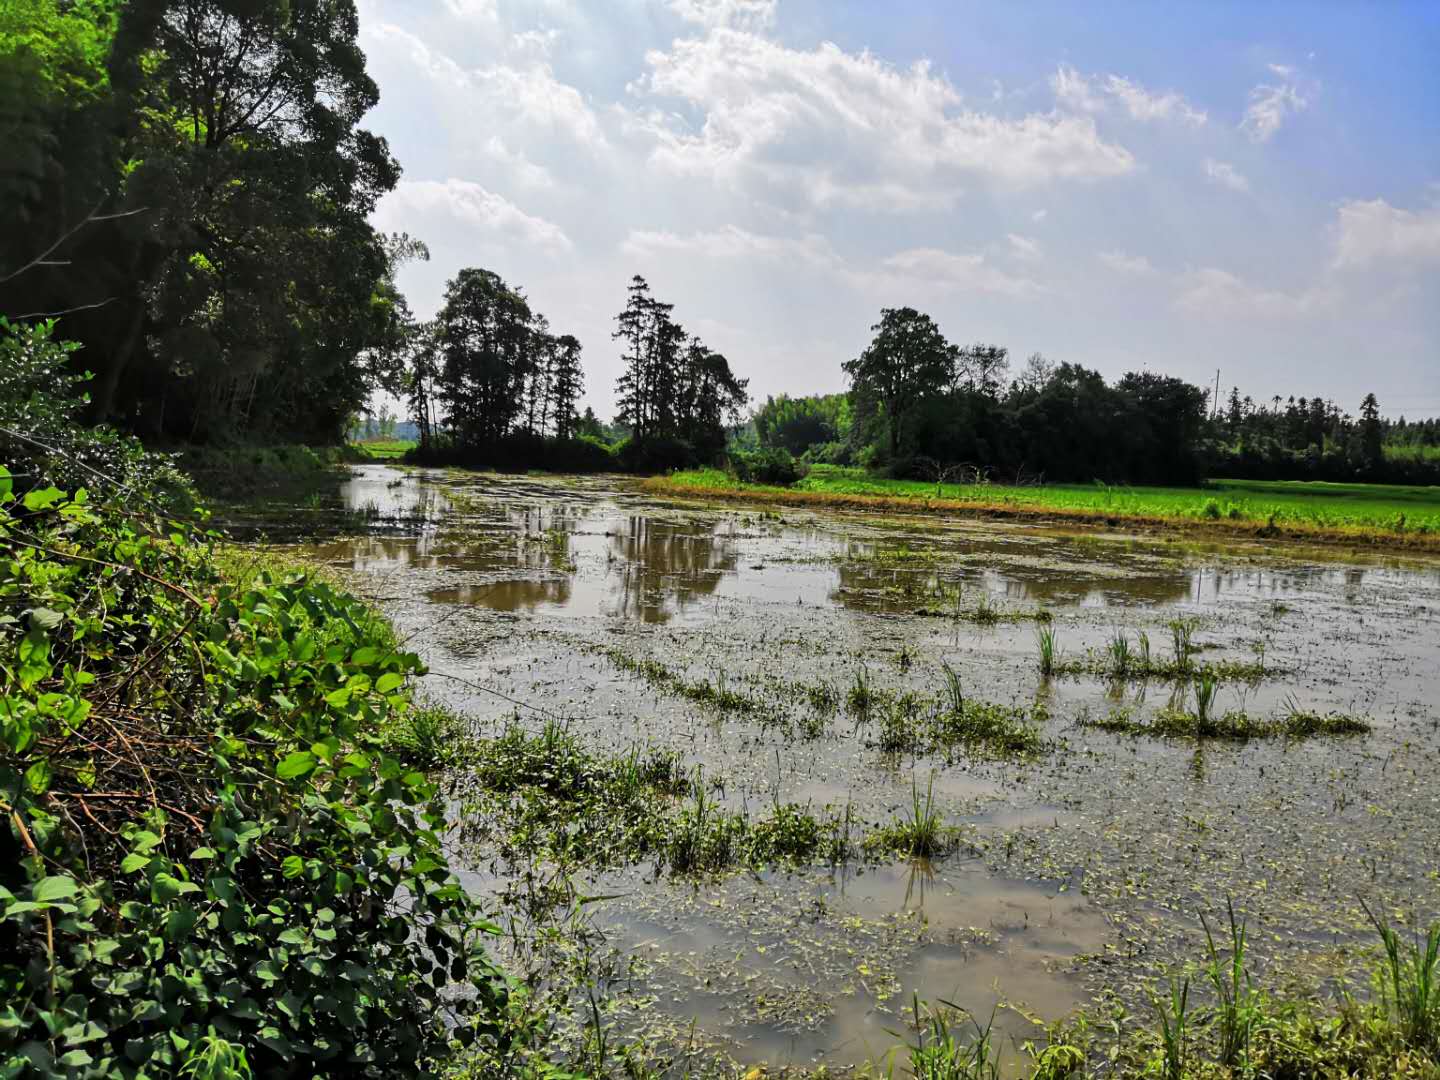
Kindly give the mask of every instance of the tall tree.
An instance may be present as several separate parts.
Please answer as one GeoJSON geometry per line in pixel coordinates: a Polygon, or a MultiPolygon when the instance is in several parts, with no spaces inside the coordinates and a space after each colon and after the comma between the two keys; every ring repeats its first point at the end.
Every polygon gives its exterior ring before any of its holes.
{"type": "Polygon", "coordinates": [[[875,337],[863,353],[842,365],[856,393],[882,405],[892,460],[899,457],[906,429],[917,405],[927,397],[939,393],[954,382],[959,350],[947,341],[931,317],[908,307],[882,310],[880,322],[871,327],[875,337]]]}

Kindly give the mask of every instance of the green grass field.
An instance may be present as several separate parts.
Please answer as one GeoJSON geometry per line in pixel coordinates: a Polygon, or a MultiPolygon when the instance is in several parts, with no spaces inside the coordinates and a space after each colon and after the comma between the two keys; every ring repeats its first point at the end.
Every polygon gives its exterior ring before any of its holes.
{"type": "Polygon", "coordinates": [[[379,460],[389,460],[398,459],[418,444],[413,440],[381,440],[377,439],[350,443],[349,446],[363,456],[379,460]]]}
{"type": "Polygon", "coordinates": [[[831,495],[857,505],[865,501],[967,504],[977,509],[1028,511],[1058,510],[1077,516],[1237,522],[1307,527],[1322,530],[1424,535],[1440,534],[1440,488],[1355,484],[1216,480],[1197,488],[1138,487],[1070,484],[1016,487],[999,484],[945,484],[874,477],[857,468],[818,466],[790,489],[747,485],[716,469],[677,473],[662,482],[668,490],[701,492],[808,493],[817,502],[831,495]]]}

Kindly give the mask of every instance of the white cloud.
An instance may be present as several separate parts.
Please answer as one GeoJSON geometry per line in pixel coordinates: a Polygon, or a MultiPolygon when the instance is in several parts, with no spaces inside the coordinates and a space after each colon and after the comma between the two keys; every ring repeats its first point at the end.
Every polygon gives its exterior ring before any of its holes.
{"type": "Polygon", "coordinates": [[[1097,257],[1100,262],[1112,270],[1121,273],[1139,276],[1147,276],[1155,273],[1155,269],[1146,257],[1142,255],[1131,255],[1119,250],[1098,253],[1097,257]]]}
{"type": "Polygon", "coordinates": [[[1207,158],[1204,163],[1204,168],[1206,175],[1210,181],[1238,192],[1245,192],[1249,190],[1249,181],[1230,164],[1207,158]]]}
{"type": "MultiPolygon", "coordinates": [[[[468,70],[446,55],[432,49],[418,37],[392,23],[368,24],[361,30],[367,49],[385,54],[400,54],[438,86],[460,98],[451,106],[467,124],[482,116],[492,131],[496,125],[521,130],[526,138],[557,134],[594,150],[604,149],[606,140],[596,115],[576,88],[558,80],[543,54],[538,58],[512,57],[513,63],[500,63],[468,70]]],[[[534,41],[520,34],[521,52],[534,52],[534,41]]]]}
{"type": "Polygon", "coordinates": [[[933,295],[960,292],[976,292],[1015,296],[1030,295],[1046,291],[1040,284],[1032,279],[1008,274],[988,264],[982,254],[958,254],[932,248],[917,248],[899,252],[884,259],[879,273],[868,272],[856,276],[856,280],[868,288],[873,284],[881,284],[895,291],[922,293],[933,295]]]}
{"type": "Polygon", "coordinates": [[[1105,103],[1092,88],[1090,80],[1071,66],[1062,64],[1050,78],[1050,83],[1058,104],[1077,111],[1096,113],[1104,111],[1105,103]]]}
{"type": "Polygon", "coordinates": [[[1041,256],[1041,246],[1035,239],[1012,233],[1008,233],[1007,237],[1010,247],[1010,253],[1016,258],[1023,260],[1038,260],[1041,256]]]}
{"type": "Polygon", "coordinates": [[[477,229],[489,239],[501,241],[512,240],[556,254],[572,249],[571,242],[562,229],[554,223],[527,213],[505,198],[475,183],[455,177],[443,181],[402,180],[398,187],[382,200],[376,215],[385,228],[413,228],[415,217],[438,216],[477,229]],[[397,226],[390,223],[412,223],[397,226]]]}
{"type": "Polygon", "coordinates": [[[1118,100],[1134,119],[1147,121],[1175,119],[1194,126],[1203,126],[1208,118],[1206,113],[1193,107],[1179,93],[1172,91],[1156,94],[1151,93],[1132,81],[1113,74],[1106,77],[1104,88],[1106,92],[1118,100]]]}
{"type": "Polygon", "coordinates": [[[1351,200],[1341,205],[1338,212],[1335,266],[1349,268],[1365,266],[1377,260],[1391,260],[1415,263],[1440,262],[1440,204],[1418,212],[1395,207],[1378,197],[1371,201],[1351,200]]]}
{"type": "Polygon", "coordinates": [[[503,167],[507,176],[523,187],[538,190],[553,189],[556,185],[555,178],[548,169],[530,160],[524,153],[511,149],[500,136],[495,135],[487,139],[483,147],[483,154],[503,167]]]}
{"type": "Polygon", "coordinates": [[[653,140],[652,161],[673,175],[710,177],[760,198],[770,193],[820,206],[856,206],[881,210],[909,210],[951,206],[968,180],[984,180],[1024,186],[1064,179],[1089,180],[1128,173],[1135,165],[1129,151],[1101,139],[1090,117],[1038,113],[1014,119],[962,108],[960,93],[924,61],[899,69],[868,53],[850,53],[829,42],[803,52],[751,34],[723,28],[646,54],[651,73],[630,87],[635,94],[682,100],[698,114],[694,124],[654,111],[631,115],[631,128],[653,140]]]}
{"type": "Polygon", "coordinates": [[[720,229],[684,234],[667,231],[632,230],[620,246],[623,253],[634,256],[644,256],[659,252],[681,252],[709,258],[726,258],[797,259],[819,266],[838,268],[841,262],[821,236],[809,235],[798,239],[757,234],[734,225],[724,225],[720,229]]]}
{"type": "Polygon", "coordinates": [[[1261,288],[1229,272],[1216,268],[1205,268],[1179,275],[1176,306],[1185,312],[1208,318],[1240,318],[1291,319],[1314,314],[1336,299],[1336,293],[1332,288],[1320,286],[1298,292],[1290,292],[1261,288]]]}
{"type": "Polygon", "coordinates": [[[1089,113],[1100,113],[1107,109],[1110,101],[1118,102],[1133,119],[1144,121],[1157,121],[1174,119],[1193,126],[1203,126],[1208,120],[1207,113],[1191,105],[1182,95],[1175,91],[1152,93],[1133,80],[1114,74],[1089,78],[1068,65],[1061,65],[1050,79],[1058,104],[1073,110],[1089,113]]]}
{"type": "MultiPolygon", "coordinates": [[[[1294,83],[1286,81],[1278,85],[1259,84],[1250,91],[1250,101],[1239,127],[1253,142],[1260,143],[1269,141],[1281,127],[1287,116],[1305,109],[1309,103],[1309,99],[1301,94],[1294,83]]],[[[1271,70],[1285,78],[1293,74],[1293,69],[1271,64],[1271,70]]]]}
{"type": "Polygon", "coordinates": [[[709,28],[724,26],[750,30],[766,29],[774,25],[777,0],[670,0],[669,7],[684,20],[709,28]]]}
{"type": "Polygon", "coordinates": [[[444,5],[451,14],[466,21],[494,24],[498,22],[497,0],[444,0],[444,5]]]}
{"type": "Polygon", "coordinates": [[[1031,216],[1032,222],[1039,223],[1044,221],[1048,215],[1048,210],[1044,208],[1035,211],[1031,216]]]}
{"type": "Polygon", "coordinates": [[[621,245],[621,252],[639,258],[669,253],[712,259],[746,259],[785,263],[799,263],[832,276],[868,298],[880,291],[897,296],[910,292],[932,296],[959,291],[967,291],[1015,296],[1045,291],[1039,283],[1027,277],[1012,275],[991,265],[981,253],[957,254],[934,248],[905,249],[881,260],[878,265],[857,265],[842,258],[822,235],[812,234],[796,237],[761,235],[731,224],[717,229],[684,234],[667,231],[633,230],[621,245]]]}

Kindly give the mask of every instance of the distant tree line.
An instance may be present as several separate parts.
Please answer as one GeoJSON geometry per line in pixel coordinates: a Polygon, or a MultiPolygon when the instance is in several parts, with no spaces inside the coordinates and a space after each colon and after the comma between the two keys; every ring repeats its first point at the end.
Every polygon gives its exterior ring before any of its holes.
{"type": "Polygon", "coordinates": [[[1227,476],[1246,478],[1325,480],[1332,481],[1366,480],[1382,482],[1432,484],[1440,482],[1440,420],[1389,420],[1380,415],[1380,405],[1374,393],[1364,396],[1356,416],[1343,411],[1332,401],[1320,397],[1274,398],[1259,404],[1232,387],[1226,406],[1217,410],[1208,432],[1207,459],[1212,470],[1227,476]]]}
{"type": "MultiPolygon", "coordinates": [[[[848,394],[770,399],[754,413],[753,432],[758,446],[812,463],[857,464],[907,476],[972,475],[998,479],[1186,484],[1207,476],[1435,483],[1440,480],[1440,421],[1386,421],[1373,394],[1363,400],[1357,419],[1320,398],[1257,405],[1233,390],[1227,408],[1215,409],[1205,390],[1172,376],[1133,371],[1110,384],[1098,373],[1070,363],[1054,364],[1035,353],[1012,378],[1007,348],[992,344],[954,345],[929,316],[910,308],[885,309],[865,351],[842,366],[851,386],[848,394]]],[[[772,462],[740,462],[740,470],[763,468],[778,476],[786,470],[772,462]]]]}

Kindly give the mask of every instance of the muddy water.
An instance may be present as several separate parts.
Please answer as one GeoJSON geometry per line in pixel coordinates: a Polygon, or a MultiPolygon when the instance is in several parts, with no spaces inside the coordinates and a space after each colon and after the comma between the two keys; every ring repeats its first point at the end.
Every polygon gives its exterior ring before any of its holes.
{"type": "MultiPolygon", "coordinates": [[[[855,1066],[890,1047],[912,993],[952,1002],[1002,1033],[1012,1059],[1038,1019],[1056,1019],[1108,992],[1138,1002],[1140,982],[1202,953],[1200,917],[1219,917],[1229,896],[1251,921],[1261,982],[1329,991],[1355,972],[1366,943],[1362,897],[1419,922],[1440,914],[1440,565],[1253,546],[1225,548],[1015,525],[687,505],[647,498],[622,479],[548,480],[391,470],[361,467],[332,500],[362,532],[312,549],[379,603],[436,672],[426,690],[497,727],[520,703],[527,723],[561,715],[601,748],[622,749],[649,742],[676,748],[718,782],[723,803],[762,812],[775,798],[850,811],[858,823],[884,823],[909,807],[913,786],[931,784],[948,820],[971,830],[964,853],[931,865],[868,865],[737,876],[715,883],[674,882],[643,868],[596,883],[610,899],[591,908],[613,954],[625,958],[630,1024],[657,1037],[699,1042],[742,1064],[855,1066]],[[943,663],[959,671],[966,692],[995,702],[1045,702],[1055,750],[1028,764],[900,758],[873,750],[844,713],[825,718],[817,737],[671,699],[615,665],[607,650],[766,695],[785,685],[849,687],[861,669],[883,689],[938,694],[943,663]],[[1098,652],[1118,629],[1167,656],[1170,619],[1196,616],[1202,659],[1265,660],[1266,678],[1221,687],[1217,708],[1270,713],[1293,707],[1364,714],[1375,730],[1358,738],[1213,747],[1109,735],[1076,724],[1122,705],[1141,716],[1173,701],[1175,686],[1039,677],[1033,622],[1007,620],[1046,608],[1066,656],[1098,652]],[[982,603],[1005,616],[990,626],[943,616],[982,603]]],[[[478,886],[503,889],[506,873],[470,851],[478,886]]],[[[805,708],[779,695],[775,708],[798,716],[805,708]]]]}

